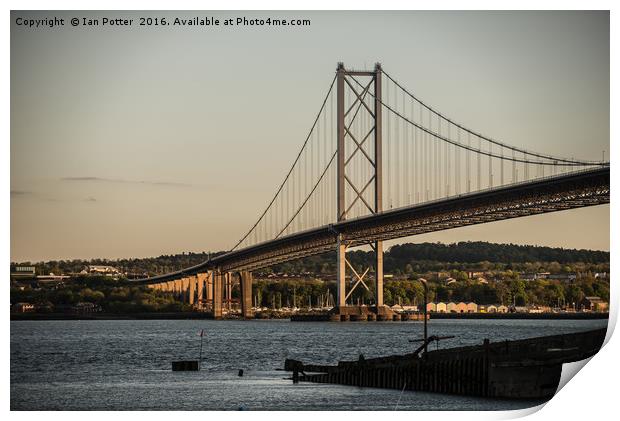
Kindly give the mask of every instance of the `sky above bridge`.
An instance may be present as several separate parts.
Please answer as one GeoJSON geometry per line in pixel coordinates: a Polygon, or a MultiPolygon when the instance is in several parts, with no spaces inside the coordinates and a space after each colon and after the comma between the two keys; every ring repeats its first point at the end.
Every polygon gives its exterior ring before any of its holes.
{"type": "MultiPolygon", "coordinates": [[[[349,68],[372,68],[377,61],[417,96],[456,121],[503,142],[542,153],[591,160],[609,159],[609,14],[605,12],[546,12],[136,12],[11,12],[11,257],[13,261],[107,257],[140,257],[183,252],[230,249],[251,226],[279,185],[305,138],[340,60],[349,68]],[[140,18],[214,18],[311,19],[310,27],[209,26],[137,26],[140,18]],[[104,17],[134,19],[133,26],[29,28],[16,25],[16,18],[39,19],[57,16],[68,21],[74,17],[104,17]]],[[[399,240],[449,242],[475,240],[609,250],[609,205],[457,229],[399,240]]]]}

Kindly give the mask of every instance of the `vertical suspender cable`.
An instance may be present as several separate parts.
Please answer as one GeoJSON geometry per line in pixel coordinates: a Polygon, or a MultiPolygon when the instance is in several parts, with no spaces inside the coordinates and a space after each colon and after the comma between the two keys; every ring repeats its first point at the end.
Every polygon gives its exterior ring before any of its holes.
{"type": "MultiPolygon", "coordinates": [[[[409,205],[411,202],[411,197],[409,185],[410,173],[410,167],[408,159],[409,155],[408,125],[403,123],[404,151],[403,158],[405,174],[404,186],[405,188],[405,204],[409,205]]],[[[406,97],[407,96],[403,95],[403,115],[407,115],[406,110],[406,97]]]]}
{"type": "Polygon", "coordinates": [[[482,138],[478,137],[478,143],[477,164],[477,190],[481,190],[481,153],[480,155],[481,149],[481,139],[482,138]]]}
{"type": "MultiPolygon", "coordinates": [[[[396,119],[395,124],[395,153],[394,157],[395,165],[394,177],[395,191],[395,203],[396,207],[400,207],[400,191],[401,183],[399,182],[400,178],[400,132],[399,134],[400,119],[396,119]]],[[[396,85],[394,85],[394,109],[396,109],[398,105],[398,93],[396,85]]]]}
{"type": "MultiPolygon", "coordinates": [[[[386,137],[388,149],[387,158],[387,169],[388,181],[387,196],[387,200],[389,204],[389,208],[392,208],[391,190],[392,186],[391,179],[391,143],[392,145],[391,136],[391,125],[392,113],[387,113],[388,118],[387,121],[387,137],[386,137]]],[[[387,104],[391,107],[390,98],[390,89],[388,80],[386,80],[385,87],[387,104]]]]}
{"type": "Polygon", "coordinates": [[[501,184],[503,187],[504,183],[504,168],[503,151],[503,147],[501,147],[500,150],[501,155],[502,159],[500,159],[501,171],[500,169],[501,175],[501,184]]]}
{"type": "MultiPolygon", "coordinates": [[[[493,186],[493,181],[492,166],[492,162],[491,155],[490,153],[488,157],[489,181],[489,188],[492,188],[493,186]]],[[[492,153],[492,145],[493,144],[489,143],[489,152],[492,153]]]]}

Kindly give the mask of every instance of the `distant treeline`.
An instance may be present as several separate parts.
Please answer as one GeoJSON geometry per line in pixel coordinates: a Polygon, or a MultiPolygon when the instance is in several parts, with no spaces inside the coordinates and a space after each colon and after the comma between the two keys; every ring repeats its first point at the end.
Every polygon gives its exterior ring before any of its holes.
{"type": "Polygon", "coordinates": [[[600,251],[556,248],[526,245],[504,244],[499,244],[484,242],[461,242],[452,244],[430,243],[396,245],[390,248],[389,258],[396,260],[408,260],[414,257],[419,260],[431,260],[445,262],[475,263],[483,261],[508,263],[543,262],[557,262],[561,264],[577,262],[590,263],[607,263],[610,259],[610,252],[600,251]]]}
{"type": "MultiPolygon", "coordinates": [[[[392,246],[384,255],[384,268],[387,273],[402,274],[422,273],[431,271],[460,270],[491,270],[502,271],[509,270],[527,272],[548,271],[552,273],[571,272],[609,272],[610,252],[502,244],[484,242],[461,242],[450,244],[435,243],[405,244],[392,246]]],[[[266,271],[271,271],[278,273],[298,273],[331,274],[335,273],[336,253],[332,252],[317,256],[313,256],[276,265],[266,271]]],[[[357,268],[374,267],[374,253],[370,251],[355,250],[347,253],[347,258],[357,268]]]]}
{"type": "Polygon", "coordinates": [[[25,287],[11,287],[10,292],[11,305],[23,302],[32,303],[38,307],[37,312],[66,312],[79,303],[92,303],[100,306],[101,310],[108,313],[167,312],[190,311],[190,306],[181,302],[171,294],[141,286],[132,285],[127,281],[104,276],[79,276],[59,287],[52,285],[45,285],[34,288],[29,286],[25,287]]]}
{"type": "MultiPolygon", "coordinates": [[[[484,242],[460,242],[451,244],[427,243],[416,244],[410,243],[392,246],[384,255],[385,270],[389,272],[401,273],[457,269],[463,270],[474,269],[519,270],[529,271],[542,269],[554,272],[573,270],[583,270],[600,271],[609,270],[610,252],[600,251],[569,249],[509,244],[499,244],[484,242]]],[[[105,259],[52,261],[35,263],[27,262],[13,263],[11,264],[34,265],[38,274],[58,274],[79,273],[86,265],[111,265],[123,272],[150,276],[170,272],[198,264],[208,259],[209,253],[186,253],[148,258],[138,258],[111,260],[105,259]]],[[[322,274],[335,273],[335,252],[317,255],[273,266],[264,272],[278,272],[296,274],[305,273],[322,274]]],[[[348,253],[349,260],[356,266],[373,266],[373,252],[357,250],[348,253]]],[[[209,254],[212,258],[222,252],[209,254]]]]}

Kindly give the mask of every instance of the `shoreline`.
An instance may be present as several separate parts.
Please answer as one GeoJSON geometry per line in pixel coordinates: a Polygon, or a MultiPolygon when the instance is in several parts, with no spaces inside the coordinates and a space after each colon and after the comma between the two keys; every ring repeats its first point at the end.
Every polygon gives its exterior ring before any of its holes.
{"type": "MultiPolygon", "coordinates": [[[[13,313],[9,316],[11,321],[79,320],[182,320],[213,319],[210,313],[188,312],[179,312],[171,313],[167,312],[165,313],[123,313],[113,314],[109,313],[99,314],[76,314],[54,313],[13,313]]],[[[467,320],[475,319],[478,320],[484,319],[528,320],[585,320],[608,319],[610,313],[430,313],[430,320],[460,319],[467,320]]],[[[290,318],[256,318],[251,320],[290,320],[290,318]]],[[[239,317],[225,317],[224,320],[243,320],[239,317]]]]}
{"type": "Polygon", "coordinates": [[[431,319],[516,319],[549,320],[584,320],[609,319],[609,313],[599,313],[589,312],[587,313],[431,313],[431,319]]]}

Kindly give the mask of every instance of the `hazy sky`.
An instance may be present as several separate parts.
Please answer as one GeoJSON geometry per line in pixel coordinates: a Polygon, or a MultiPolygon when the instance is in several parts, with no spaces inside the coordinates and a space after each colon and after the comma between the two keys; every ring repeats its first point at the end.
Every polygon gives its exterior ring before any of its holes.
{"type": "MultiPolygon", "coordinates": [[[[609,151],[609,12],[471,12],[160,12],[156,13],[100,12],[11,12],[11,257],[13,261],[105,257],[138,257],[190,251],[229,249],[257,218],[290,166],[312,122],[339,60],[354,68],[372,67],[376,61],[423,100],[465,125],[502,141],[538,152],[596,160],[609,151]],[[295,17],[312,19],[311,27],[137,27],[89,28],[82,27],[28,28],[15,25],[16,18],[75,17],[121,17],[137,19],[149,15],[153,17],[295,17]]],[[[480,240],[609,250],[609,205],[470,227],[410,238],[403,241],[453,241],[480,240]]]]}

